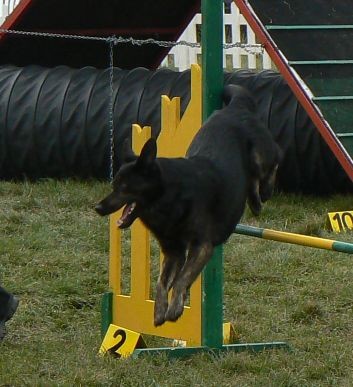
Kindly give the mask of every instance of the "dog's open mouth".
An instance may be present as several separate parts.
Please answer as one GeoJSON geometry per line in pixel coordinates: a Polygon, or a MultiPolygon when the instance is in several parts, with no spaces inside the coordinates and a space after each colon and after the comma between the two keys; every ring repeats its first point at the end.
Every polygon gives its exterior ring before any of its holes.
{"type": "Polygon", "coordinates": [[[132,202],[134,203],[128,204],[124,207],[122,215],[118,221],[117,222],[118,227],[121,228],[125,228],[130,226],[136,218],[138,216],[134,214],[134,211],[136,207],[136,202],[132,202]]]}

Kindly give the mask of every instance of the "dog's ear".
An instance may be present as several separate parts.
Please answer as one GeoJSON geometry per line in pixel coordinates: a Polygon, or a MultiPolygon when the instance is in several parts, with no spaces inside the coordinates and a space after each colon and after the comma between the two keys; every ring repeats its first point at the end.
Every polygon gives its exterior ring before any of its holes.
{"type": "Polygon", "coordinates": [[[235,107],[240,104],[238,103],[245,104],[248,109],[254,113],[257,108],[255,99],[251,93],[248,89],[240,85],[232,84],[228,84],[224,86],[222,96],[225,106],[232,105],[235,107]]]}
{"type": "Polygon", "coordinates": [[[133,161],[137,159],[137,157],[132,150],[131,139],[129,137],[124,140],[122,147],[121,159],[122,163],[127,163],[133,161]]]}
{"type": "Polygon", "coordinates": [[[224,86],[222,97],[223,97],[223,101],[225,105],[228,105],[234,96],[235,94],[235,90],[234,90],[236,87],[237,86],[230,84],[224,86]]]}
{"type": "Polygon", "coordinates": [[[157,146],[156,141],[154,138],[150,138],[144,145],[139,156],[137,161],[137,165],[143,167],[147,167],[151,166],[154,162],[156,158],[157,154],[157,146]]]}

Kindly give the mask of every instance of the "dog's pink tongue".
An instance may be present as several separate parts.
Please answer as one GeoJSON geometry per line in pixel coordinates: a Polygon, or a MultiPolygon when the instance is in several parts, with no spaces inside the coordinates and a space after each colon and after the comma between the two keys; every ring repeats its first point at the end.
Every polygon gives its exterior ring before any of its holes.
{"type": "Polygon", "coordinates": [[[126,221],[126,220],[130,214],[131,214],[135,207],[135,203],[131,203],[133,204],[127,205],[125,206],[123,210],[122,216],[120,218],[117,223],[119,227],[120,226],[126,221]]]}

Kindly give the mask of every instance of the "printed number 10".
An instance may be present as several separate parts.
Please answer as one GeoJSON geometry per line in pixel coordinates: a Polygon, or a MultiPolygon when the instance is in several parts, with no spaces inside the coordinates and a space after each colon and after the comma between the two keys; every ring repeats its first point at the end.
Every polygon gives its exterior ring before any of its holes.
{"type": "Polygon", "coordinates": [[[335,221],[336,221],[341,232],[347,229],[352,229],[353,227],[353,215],[349,212],[344,212],[342,213],[337,213],[331,218],[335,221]]]}

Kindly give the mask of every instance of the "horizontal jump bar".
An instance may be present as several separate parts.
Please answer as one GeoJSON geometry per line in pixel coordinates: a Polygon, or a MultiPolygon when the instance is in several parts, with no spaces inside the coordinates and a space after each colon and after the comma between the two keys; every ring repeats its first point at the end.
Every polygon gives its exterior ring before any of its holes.
{"type": "Polygon", "coordinates": [[[345,138],[348,138],[353,137],[353,132],[351,133],[335,133],[338,138],[342,137],[341,138],[347,137],[345,138]]]}
{"type": "Polygon", "coordinates": [[[319,97],[313,97],[312,99],[315,101],[342,101],[353,100],[353,96],[321,96],[319,97]]]}
{"type": "Polygon", "coordinates": [[[267,25],[265,26],[267,30],[335,30],[340,29],[342,30],[347,29],[353,29],[353,25],[267,25]]]}
{"type": "Polygon", "coordinates": [[[342,65],[353,64],[353,60],[307,60],[309,61],[301,60],[291,60],[293,61],[288,61],[288,64],[291,65],[342,65]]]}
{"type": "Polygon", "coordinates": [[[300,245],[311,247],[324,249],[336,251],[351,254],[353,254],[353,244],[339,241],[304,235],[261,228],[240,224],[238,224],[235,229],[234,233],[250,236],[256,237],[269,240],[300,245]]]}

